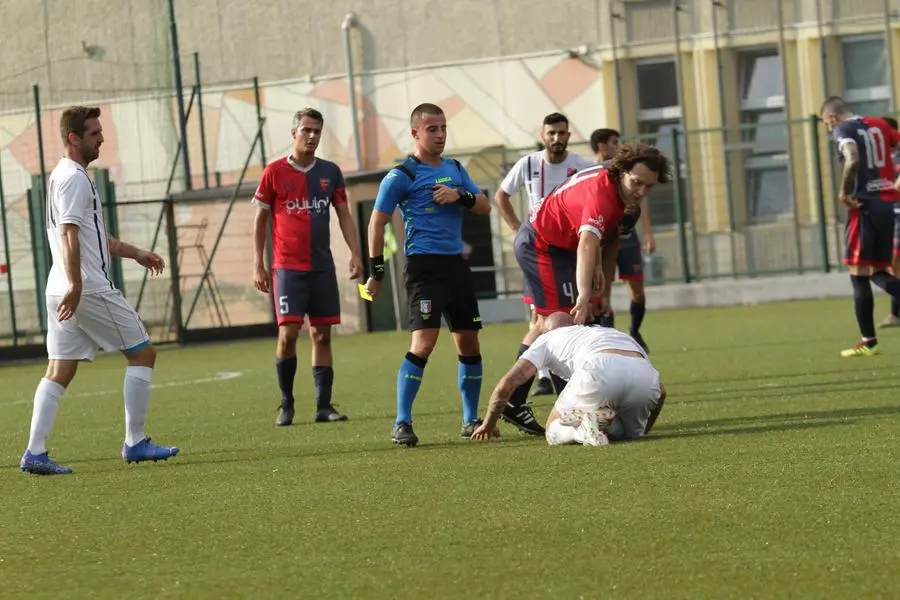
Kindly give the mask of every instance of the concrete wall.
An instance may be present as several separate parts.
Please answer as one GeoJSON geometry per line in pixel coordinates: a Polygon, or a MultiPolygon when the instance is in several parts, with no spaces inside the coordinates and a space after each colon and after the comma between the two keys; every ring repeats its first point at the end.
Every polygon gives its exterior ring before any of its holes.
{"type": "MultiPolygon", "coordinates": [[[[192,53],[199,52],[204,90],[205,145],[201,144],[197,106],[187,127],[194,186],[202,186],[203,146],[210,173],[219,172],[224,184],[233,183],[247,159],[256,129],[257,106],[249,78],[259,76],[267,161],[288,150],[291,114],[302,106],[313,105],[325,112],[326,124],[321,154],[350,170],[356,169],[351,104],[358,108],[363,168],[388,165],[411,148],[407,122],[409,108],[424,100],[441,104],[449,117],[449,152],[462,158],[490,145],[512,149],[485,183],[496,183],[521,150],[533,145],[543,116],[557,110],[571,117],[575,150],[586,153],[583,141],[595,126],[614,125],[631,134],[638,129],[637,64],[642,60],[676,56],[675,31],[679,29],[683,121],[690,130],[686,186],[692,218],[689,224],[690,270],[708,277],[728,270],[775,269],[818,264],[817,185],[825,189],[827,218],[836,218],[830,176],[811,167],[815,140],[823,156],[829,151],[823,134],[813,137],[808,122],[790,128],[790,194],[796,208],[788,220],[753,225],[746,217],[746,184],[740,145],[719,131],[695,132],[740,122],[737,53],[754,48],[779,46],[788,84],[787,115],[801,119],[818,110],[824,94],[844,92],[840,42],[848,36],[869,35],[884,39],[883,0],[820,0],[821,15],[814,0],[729,0],[716,12],[707,0],[684,0],[676,21],[670,0],[571,0],[559,3],[525,3],[521,0],[335,0],[326,3],[297,0],[175,0],[185,85],[194,83],[192,53]],[[352,54],[357,66],[356,97],[351,99],[342,47],[341,21],[352,10],[359,24],[351,33],[352,54]],[[783,45],[776,29],[779,5],[785,25],[783,45]],[[717,68],[716,41],[724,67],[717,68]],[[724,120],[719,111],[720,94],[725,103],[724,120]]],[[[79,101],[101,104],[107,141],[96,166],[109,168],[121,201],[162,198],[178,139],[166,0],[7,0],[0,14],[0,167],[9,225],[10,257],[18,292],[33,285],[25,193],[32,175],[39,171],[32,85],[39,85],[44,109],[41,118],[48,170],[62,149],[57,134],[59,107],[79,101]]],[[[156,207],[135,205],[121,224],[124,237],[147,245],[155,225],[156,207]]],[[[656,235],[669,274],[681,274],[677,232],[663,226],[656,235]]],[[[890,95],[896,96],[900,65],[900,28],[892,22],[888,40],[891,51],[890,95]]],[[[249,156],[248,179],[257,177],[265,161],[258,150],[249,156]]],[[[839,249],[838,228],[829,222],[828,233],[833,258],[839,249]]],[[[499,254],[509,259],[507,234],[498,223],[499,254]]],[[[889,0],[893,10],[900,9],[900,0],[889,0]]],[[[181,187],[180,164],[175,189],[181,187]]]]}

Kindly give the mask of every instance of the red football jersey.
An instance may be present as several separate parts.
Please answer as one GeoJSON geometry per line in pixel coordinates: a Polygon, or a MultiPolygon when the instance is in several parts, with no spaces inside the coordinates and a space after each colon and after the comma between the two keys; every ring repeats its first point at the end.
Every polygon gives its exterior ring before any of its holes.
{"type": "Polygon", "coordinates": [[[266,166],[253,199],[254,203],[270,210],[272,214],[273,240],[273,268],[288,269],[302,271],[315,271],[335,269],[330,247],[330,207],[347,203],[347,197],[342,171],[335,163],[318,158],[308,167],[304,168],[297,165],[289,157],[277,160],[266,166]]]}
{"type": "Polygon", "coordinates": [[[531,222],[537,234],[549,245],[572,251],[577,249],[580,232],[590,231],[599,237],[602,243],[615,234],[619,223],[624,214],[625,206],[619,196],[618,182],[610,179],[608,170],[601,164],[580,172],[562,184],[543,200],[531,215],[531,222]]]}

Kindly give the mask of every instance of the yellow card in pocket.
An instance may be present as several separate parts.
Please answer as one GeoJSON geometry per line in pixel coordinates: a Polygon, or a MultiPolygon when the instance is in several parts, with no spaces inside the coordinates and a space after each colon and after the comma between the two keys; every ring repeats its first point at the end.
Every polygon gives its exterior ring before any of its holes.
{"type": "Polygon", "coordinates": [[[358,289],[360,297],[367,301],[373,301],[373,297],[368,293],[364,284],[358,282],[358,289]]]}

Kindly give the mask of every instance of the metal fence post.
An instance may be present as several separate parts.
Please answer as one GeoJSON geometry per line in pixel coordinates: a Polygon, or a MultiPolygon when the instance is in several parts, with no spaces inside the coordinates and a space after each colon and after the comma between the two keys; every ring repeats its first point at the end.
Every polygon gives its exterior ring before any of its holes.
{"type": "Polygon", "coordinates": [[[201,146],[201,154],[203,174],[204,188],[209,189],[209,173],[207,149],[205,130],[204,112],[202,102],[201,73],[200,69],[199,52],[194,52],[193,57],[194,61],[195,81],[195,88],[197,100],[199,121],[199,131],[201,146]]]}
{"type": "MultiPolygon", "coordinates": [[[[253,88],[256,107],[257,121],[258,124],[264,123],[264,119],[262,114],[261,95],[258,77],[254,75],[253,80],[253,88]]],[[[265,167],[267,163],[264,136],[261,129],[260,131],[259,138],[259,147],[261,166],[265,167]]]]}
{"type": "Polygon", "coordinates": [[[176,339],[179,344],[184,344],[184,324],[183,319],[180,272],[180,267],[178,259],[178,245],[176,223],[174,211],[174,202],[170,195],[164,202],[163,211],[166,223],[168,255],[168,262],[171,280],[172,308],[172,313],[171,317],[176,329],[176,339]]]}
{"type": "Polygon", "coordinates": [[[40,182],[42,176],[32,176],[32,186],[28,193],[28,206],[29,224],[32,243],[33,268],[35,280],[35,299],[41,332],[46,334],[46,313],[45,292],[48,274],[50,269],[49,244],[47,238],[44,214],[44,204],[40,182]]]}
{"type": "MultiPolygon", "coordinates": [[[[108,234],[114,238],[120,238],[117,208],[113,188],[108,169],[94,169],[94,175],[95,185],[99,195],[108,234]]],[[[113,281],[120,290],[125,291],[122,263],[121,257],[112,257],[110,274],[113,281]]]]}
{"type": "Polygon", "coordinates": [[[181,138],[180,142],[182,151],[181,155],[184,173],[183,173],[185,189],[192,190],[192,180],[187,133],[187,116],[184,106],[182,77],[177,24],[174,5],[174,0],[168,0],[168,7],[170,26],[170,40],[172,52],[174,83],[181,138]]]}
{"type": "Polygon", "coordinates": [[[683,274],[683,278],[686,283],[690,283],[692,279],[690,268],[683,201],[684,196],[683,183],[683,179],[681,175],[681,160],[679,148],[679,133],[677,128],[671,128],[672,146],[672,168],[675,197],[674,201],[677,222],[680,254],[680,258],[683,274]]]}
{"type": "Polygon", "coordinates": [[[2,167],[0,167],[0,224],[2,224],[2,232],[4,243],[4,259],[6,262],[6,269],[7,287],[10,305],[10,311],[11,329],[13,346],[17,346],[18,334],[13,283],[13,277],[9,243],[8,224],[7,220],[2,178],[2,167]]]}
{"type": "Polygon", "coordinates": [[[819,118],[815,115],[811,115],[809,120],[812,142],[812,147],[815,183],[816,202],[818,221],[818,231],[824,272],[829,273],[831,269],[828,240],[824,194],[823,175],[821,161],[821,154],[819,134],[819,118]]]}
{"type": "Polygon", "coordinates": [[[37,143],[41,181],[41,185],[40,192],[42,197],[45,197],[46,181],[47,181],[44,149],[43,140],[43,134],[41,114],[41,107],[39,86],[34,84],[33,90],[37,137],[37,143]]]}

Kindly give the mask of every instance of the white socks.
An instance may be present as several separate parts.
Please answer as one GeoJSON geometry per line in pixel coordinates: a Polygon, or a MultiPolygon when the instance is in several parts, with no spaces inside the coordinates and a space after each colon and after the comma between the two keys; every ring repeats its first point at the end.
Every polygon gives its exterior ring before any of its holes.
{"type": "Polygon", "coordinates": [[[46,440],[53,426],[56,416],[60,398],[65,390],[64,386],[43,377],[37,387],[34,398],[33,414],[28,445],[28,451],[35,456],[47,452],[46,445],[46,440]]]}
{"type": "Polygon", "coordinates": [[[573,426],[563,424],[561,419],[556,419],[546,428],[546,438],[549,445],[583,444],[584,440],[577,424],[573,426]]]}
{"type": "Polygon", "coordinates": [[[124,382],[125,426],[125,445],[134,446],[145,438],[144,428],[149,405],[153,368],[140,366],[127,366],[124,382]]]}

